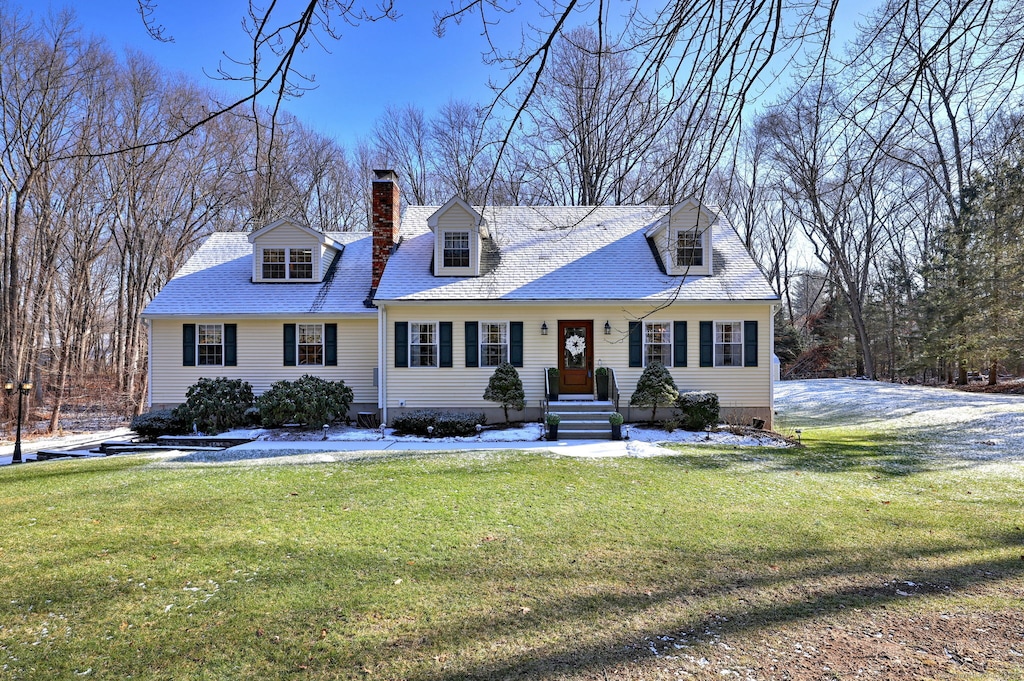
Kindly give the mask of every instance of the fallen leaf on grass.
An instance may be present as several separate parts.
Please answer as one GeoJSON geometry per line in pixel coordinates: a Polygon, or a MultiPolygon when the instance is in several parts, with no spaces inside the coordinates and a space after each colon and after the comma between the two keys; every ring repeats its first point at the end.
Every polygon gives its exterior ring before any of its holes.
{"type": "Polygon", "coordinates": [[[528,614],[532,609],[526,606],[523,606],[520,608],[521,614],[528,614]]]}

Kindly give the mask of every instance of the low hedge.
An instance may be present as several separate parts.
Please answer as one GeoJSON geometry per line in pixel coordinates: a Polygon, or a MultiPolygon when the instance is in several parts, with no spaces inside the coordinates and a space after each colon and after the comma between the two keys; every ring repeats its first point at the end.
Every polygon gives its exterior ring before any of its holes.
{"type": "Polygon", "coordinates": [[[486,423],[486,418],[484,412],[463,412],[426,409],[406,412],[392,418],[392,427],[400,434],[440,437],[459,436],[476,435],[476,425],[482,425],[486,423]],[[432,433],[427,431],[430,426],[434,427],[432,433]]]}

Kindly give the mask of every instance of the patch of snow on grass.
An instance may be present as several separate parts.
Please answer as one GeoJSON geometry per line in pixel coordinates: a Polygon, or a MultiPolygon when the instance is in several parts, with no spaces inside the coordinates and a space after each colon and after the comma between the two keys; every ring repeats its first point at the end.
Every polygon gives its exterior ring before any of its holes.
{"type": "Polygon", "coordinates": [[[930,455],[972,461],[1024,460],[1024,395],[967,392],[935,387],[913,386],[849,379],[817,379],[781,382],[776,385],[776,410],[779,416],[777,427],[781,432],[837,427],[862,427],[891,434],[924,448],[930,455]]]}

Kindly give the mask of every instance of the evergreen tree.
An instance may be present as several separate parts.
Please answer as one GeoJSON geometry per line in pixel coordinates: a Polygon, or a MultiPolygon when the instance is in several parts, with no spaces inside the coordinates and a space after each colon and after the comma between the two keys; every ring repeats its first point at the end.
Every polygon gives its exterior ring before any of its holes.
{"type": "Polygon", "coordinates": [[[486,400],[500,403],[504,410],[505,422],[509,423],[508,412],[510,407],[516,410],[523,410],[525,406],[525,393],[521,379],[516,369],[508,362],[502,362],[495,370],[490,379],[483,395],[486,400]]]}
{"type": "Polygon", "coordinates": [[[655,421],[657,406],[673,404],[678,397],[678,390],[668,369],[659,362],[651,362],[644,370],[639,379],[630,401],[630,406],[647,407],[652,408],[651,423],[655,421]]]}

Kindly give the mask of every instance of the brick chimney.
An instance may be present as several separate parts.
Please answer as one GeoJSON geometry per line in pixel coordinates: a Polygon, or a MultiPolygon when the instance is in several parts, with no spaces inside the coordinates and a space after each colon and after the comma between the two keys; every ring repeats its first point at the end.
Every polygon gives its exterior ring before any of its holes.
{"type": "Polygon", "coordinates": [[[400,224],[400,198],[396,172],[392,170],[374,170],[375,178],[372,183],[371,219],[372,241],[372,289],[376,290],[391,252],[398,239],[400,224]]]}

